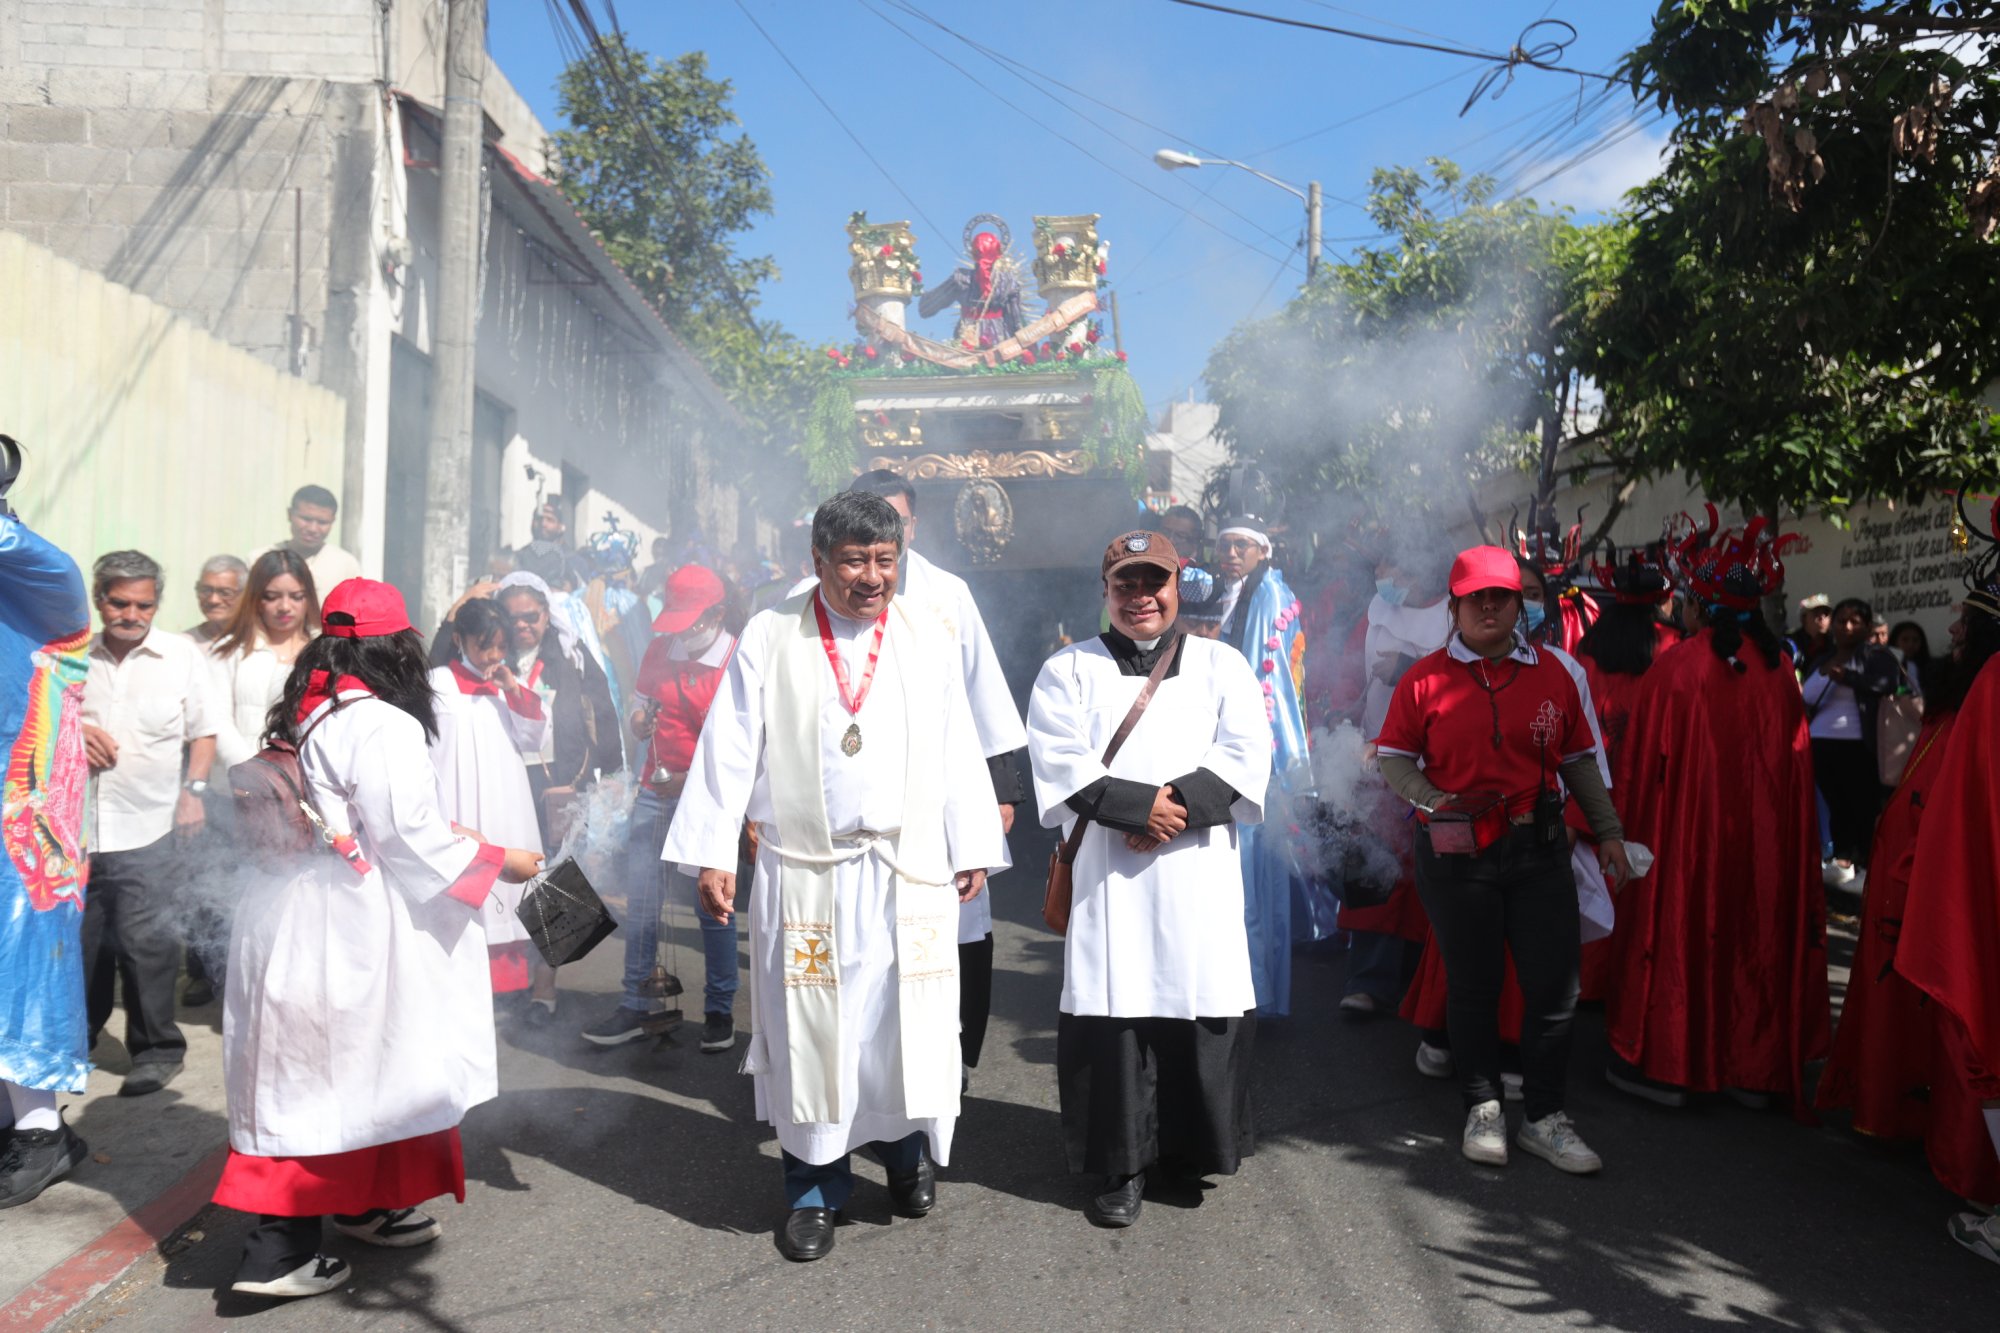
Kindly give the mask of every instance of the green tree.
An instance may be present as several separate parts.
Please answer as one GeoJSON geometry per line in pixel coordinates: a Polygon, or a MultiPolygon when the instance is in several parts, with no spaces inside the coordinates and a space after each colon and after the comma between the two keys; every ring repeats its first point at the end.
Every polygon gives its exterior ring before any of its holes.
{"type": "Polygon", "coordinates": [[[1205,376],[1233,456],[1262,467],[1299,517],[1311,512],[1316,497],[1348,516],[1357,502],[1381,521],[1444,503],[1466,503],[1478,527],[1489,527],[1477,499],[1482,482],[1506,470],[1530,471],[1540,512],[1604,427],[1577,428],[1584,389],[1570,335],[1616,265],[1624,234],[1616,225],[1581,226],[1526,199],[1497,201],[1491,180],[1433,158],[1427,176],[1407,167],[1375,171],[1368,207],[1386,242],[1329,267],[1276,316],[1236,329],[1211,355],[1205,376]]]}
{"type": "Polygon", "coordinates": [[[804,483],[796,454],[804,419],[825,370],[798,339],[757,313],[760,286],[780,276],[772,258],[739,254],[738,240],[774,207],[766,165],[729,104],[733,91],[730,81],[710,77],[705,54],[693,51],[669,62],[629,48],[616,36],[606,36],[608,68],[592,55],[567,66],[558,81],[559,107],[567,126],[552,135],[553,178],[585,221],[671,327],[684,339],[761,437],[767,459],[735,480],[770,513],[791,509],[804,483]]]}
{"type": "Polygon", "coordinates": [[[1600,383],[1620,429],[1606,441],[1609,465],[1636,476],[1688,472],[1711,494],[1773,513],[1785,507],[1837,510],[1862,497],[1906,498],[1996,474],[1995,416],[1985,396],[2000,366],[2000,252],[1989,238],[2000,215],[2000,89],[1992,34],[2000,31],[2000,4],[1818,1],[1810,7],[1774,0],[1690,0],[1660,5],[1651,39],[1628,56],[1626,70],[1640,96],[1679,118],[1665,172],[1635,193],[1632,236],[1607,299],[1592,314],[1583,364],[1600,383]]]}

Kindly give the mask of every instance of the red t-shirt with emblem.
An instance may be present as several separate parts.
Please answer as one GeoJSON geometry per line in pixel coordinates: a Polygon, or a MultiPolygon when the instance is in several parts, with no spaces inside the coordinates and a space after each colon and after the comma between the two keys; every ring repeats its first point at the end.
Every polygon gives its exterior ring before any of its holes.
{"type": "Polygon", "coordinates": [[[1482,790],[1503,793],[1510,816],[1529,813],[1541,788],[1557,786],[1560,763],[1593,753],[1597,744],[1576,679],[1555,650],[1542,646],[1496,660],[1459,660],[1447,646],[1420,659],[1397,683],[1379,736],[1373,741],[1381,752],[1421,759],[1427,779],[1444,792],[1461,795],[1482,790]]]}

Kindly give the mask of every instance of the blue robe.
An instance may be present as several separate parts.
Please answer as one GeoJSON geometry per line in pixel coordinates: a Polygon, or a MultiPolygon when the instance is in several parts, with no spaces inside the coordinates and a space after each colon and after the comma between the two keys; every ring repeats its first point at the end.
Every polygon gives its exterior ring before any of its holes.
{"type": "Polygon", "coordinates": [[[1310,792],[1313,784],[1302,700],[1305,641],[1300,603],[1278,570],[1267,563],[1248,576],[1231,613],[1228,641],[1245,653],[1262,688],[1273,737],[1272,777],[1264,799],[1265,822],[1239,828],[1245,895],[1245,918],[1259,1015],[1284,1016],[1290,1012],[1292,901],[1301,876],[1292,849],[1295,798],[1310,792]]]}
{"type": "Polygon", "coordinates": [[[82,576],[74,562],[11,515],[0,514],[0,751],[8,757],[0,789],[0,957],[0,1079],[36,1090],[83,1093],[89,1068],[81,936],[86,869],[83,821],[87,769],[81,719],[90,623],[82,576]]]}

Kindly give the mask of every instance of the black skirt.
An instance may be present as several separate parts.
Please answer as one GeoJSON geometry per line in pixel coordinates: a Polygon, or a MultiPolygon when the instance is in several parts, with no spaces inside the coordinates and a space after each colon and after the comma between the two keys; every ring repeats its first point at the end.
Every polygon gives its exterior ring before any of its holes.
{"type": "Polygon", "coordinates": [[[1233,1174],[1255,1147],[1250,1091],[1255,1012],[1239,1016],[1189,1019],[1091,1017],[1059,1014],[1057,1061],[1062,1121],[1069,1169],[1074,1173],[1131,1176],[1157,1164],[1201,1174],[1233,1174]]]}

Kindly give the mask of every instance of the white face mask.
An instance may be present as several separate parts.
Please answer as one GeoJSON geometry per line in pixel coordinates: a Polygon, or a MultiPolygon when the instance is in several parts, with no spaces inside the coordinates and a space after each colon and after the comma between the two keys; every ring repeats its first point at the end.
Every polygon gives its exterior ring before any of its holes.
{"type": "Polygon", "coordinates": [[[704,630],[692,628],[681,635],[680,644],[683,650],[692,656],[704,652],[714,644],[720,636],[721,630],[719,624],[704,630]]]}

